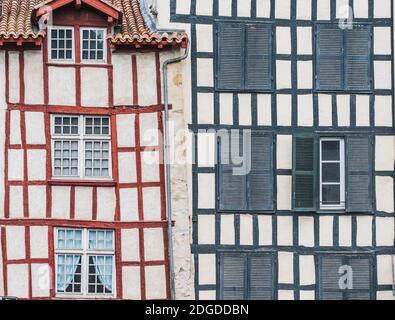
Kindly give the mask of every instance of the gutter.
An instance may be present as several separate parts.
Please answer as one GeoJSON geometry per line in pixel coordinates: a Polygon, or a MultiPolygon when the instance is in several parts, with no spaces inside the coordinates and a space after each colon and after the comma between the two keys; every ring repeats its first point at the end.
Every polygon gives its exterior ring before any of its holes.
{"type": "Polygon", "coordinates": [[[171,64],[178,63],[188,58],[189,52],[189,43],[188,41],[184,54],[181,56],[167,60],[163,63],[162,70],[163,74],[164,94],[164,129],[165,133],[164,140],[164,157],[165,165],[166,187],[166,208],[167,214],[168,236],[168,249],[170,278],[170,282],[171,300],[176,300],[175,287],[174,260],[173,251],[173,220],[171,200],[171,175],[170,152],[170,146],[169,117],[169,108],[168,85],[168,80],[167,67],[171,64]]]}

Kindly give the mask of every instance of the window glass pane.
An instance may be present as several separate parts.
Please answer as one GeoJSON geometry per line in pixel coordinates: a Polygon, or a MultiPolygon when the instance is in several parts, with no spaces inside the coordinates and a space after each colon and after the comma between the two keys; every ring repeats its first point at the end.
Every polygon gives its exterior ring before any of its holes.
{"type": "Polygon", "coordinates": [[[83,35],[82,50],[83,48],[82,57],[85,60],[103,60],[104,56],[104,30],[83,30],[83,35]]]}
{"type": "Polygon", "coordinates": [[[112,230],[89,230],[89,249],[109,250],[113,250],[114,243],[114,234],[112,230]]]}
{"type": "Polygon", "coordinates": [[[325,161],[339,161],[340,159],[340,142],[338,141],[322,141],[322,160],[325,161]]]}
{"type": "Polygon", "coordinates": [[[322,166],[322,182],[340,182],[340,163],[323,163],[322,166]]]}
{"type": "Polygon", "coordinates": [[[340,185],[323,185],[322,188],[322,204],[325,205],[339,205],[340,203],[340,185]]]}
{"type": "Polygon", "coordinates": [[[82,249],[82,230],[76,229],[59,229],[58,232],[58,238],[57,249],[67,249],[78,250],[82,249]]]}
{"type": "Polygon", "coordinates": [[[55,176],[77,176],[78,170],[78,141],[59,140],[54,142],[54,172],[55,176]]]}
{"type": "Polygon", "coordinates": [[[72,58],[72,30],[68,29],[63,29],[60,28],[56,29],[52,29],[51,32],[51,59],[64,59],[71,60],[72,58]]]}
{"type": "Polygon", "coordinates": [[[113,262],[113,256],[108,256],[97,255],[93,256],[89,256],[88,275],[88,293],[95,294],[111,294],[113,290],[112,291],[112,286],[113,262]]]}
{"type": "Polygon", "coordinates": [[[64,255],[60,254],[62,255],[57,255],[57,292],[62,293],[81,293],[81,269],[81,260],[82,260],[80,255],[64,255]]]}

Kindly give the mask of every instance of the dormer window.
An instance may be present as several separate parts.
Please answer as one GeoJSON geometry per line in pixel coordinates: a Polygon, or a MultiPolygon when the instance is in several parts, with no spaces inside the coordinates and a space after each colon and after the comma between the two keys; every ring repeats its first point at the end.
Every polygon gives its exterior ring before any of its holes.
{"type": "Polygon", "coordinates": [[[104,62],[105,58],[105,29],[95,28],[81,28],[81,39],[82,43],[81,48],[81,57],[82,61],[91,61],[104,62]]]}
{"type": "Polygon", "coordinates": [[[51,60],[66,61],[72,61],[74,58],[74,46],[73,42],[74,38],[74,32],[73,28],[69,27],[51,27],[49,30],[49,56],[51,60]]]}

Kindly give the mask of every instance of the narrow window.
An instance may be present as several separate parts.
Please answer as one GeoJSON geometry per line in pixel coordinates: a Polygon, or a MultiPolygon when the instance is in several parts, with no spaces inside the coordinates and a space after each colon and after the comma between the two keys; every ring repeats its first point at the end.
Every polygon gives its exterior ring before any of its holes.
{"type": "Polygon", "coordinates": [[[72,61],[74,58],[73,50],[74,50],[73,46],[74,38],[74,32],[73,28],[65,27],[52,27],[48,29],[49,35],[49,54],[50,60],[68,61],[72,61]]]}
{"type": "Polygon", "coordinates": [[[81,30],[81,39],[82,43],[81,47],[82,53],[81,57],[83,61],[87,61],[91,62],[94,61],[100,62],[104,62],[105,58],[105,29],[83,28],[81,30]]]}

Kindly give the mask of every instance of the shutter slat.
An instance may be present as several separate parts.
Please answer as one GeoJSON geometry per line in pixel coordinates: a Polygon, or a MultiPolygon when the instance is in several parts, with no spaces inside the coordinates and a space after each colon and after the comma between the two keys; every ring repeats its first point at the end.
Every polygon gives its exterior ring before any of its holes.
{"type": "Polygon", "coordinates": [[[235,255],[223,255],[222,260],[222,281],[222,285],[223,299],[228,300],[237,300],[244,299],[245,285],[244,273],[245,265],[245,257],[242,255],[239,256],[235,255]]]}

